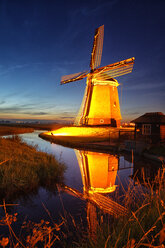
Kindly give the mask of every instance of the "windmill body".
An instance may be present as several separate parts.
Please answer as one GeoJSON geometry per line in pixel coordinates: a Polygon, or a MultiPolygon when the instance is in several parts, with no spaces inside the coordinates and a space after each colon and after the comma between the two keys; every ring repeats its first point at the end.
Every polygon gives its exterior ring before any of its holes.
{"type": "Polygon", "coordinates": [[[81,109],[77,119],[76,122],[77,125],[88,125],[92,126],[103,125],[120,126],[120,122],[121,118],[119,100],[117,88],[117,86],[112,86],[113,82],[117,84],[117,80],[113,79],[109,81],[104,82],[100,82],[94,81],[93,83],[89,84],[87,78],[87,85],[85,95],[85,100],[83,103],[83,108],[81,109]]]}
{"type": "Polygon", "coordinates": [[[101,62],[102,51],[103,45],[104,25],[96,29],[94,39],[92,52],[91,57],[90,66],[91,70],[70,75],[63,76],[61,80],[61,84],[69,83],[80,80],[87,77],[86,87],[83,100],[80,108],[79,113],[74,123],[79,126],[95,126],[108,125],[114,127],[120,127],[121,116],[119,100],[117,87],[119,85],[117,81],[114,77],[117,77],[131,72],[133,67],[134,62],[134,58],[132,58],[102,67],[98,68],[101,62]]]}

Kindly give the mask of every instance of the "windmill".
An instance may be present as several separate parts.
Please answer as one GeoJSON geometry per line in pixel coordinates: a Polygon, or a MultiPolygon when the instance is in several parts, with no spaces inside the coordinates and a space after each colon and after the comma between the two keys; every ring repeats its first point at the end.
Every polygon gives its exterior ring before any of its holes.
{"type": "Polygon", "coordinates": [[[90,66],[90,71],[86,71],[64,76],[61,79],[61,84],[64,84],[80,80],[87,76],[86,87],[83,100],[80,108],[79,113],[76,119],[75,124],[79,126],[85,125],[86,126],[92,126],[107,125],[115,127],[119,127],[120,125],[121,117],[119,101],[118,92],[117,88],[119,84],[115,78],[132,72],[132,70],[135,58],[134,57],[115,63],[99,68],[101,61],[103,45],[104,29],[104,25],[103,25],[96,29],[94,37],[93,47],[91,55],[90,66]]]}

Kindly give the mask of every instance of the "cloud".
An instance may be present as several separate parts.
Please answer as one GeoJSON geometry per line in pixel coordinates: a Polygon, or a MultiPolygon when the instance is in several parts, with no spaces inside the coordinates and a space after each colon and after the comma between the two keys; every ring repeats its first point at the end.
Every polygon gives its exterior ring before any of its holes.
{"type": "Polygon", "coordinates": [[[4,104],[5,102],[3,99],[1,102],[0,100],[0,105],[4,104]]]}
{"type": "Polygon", "coordinates": [[[34,105],[32,104],[22,104],[24,105],[20,105],[8,106],[0,107],[0,113],[8,113],[21,112],[22,114],[22,111],[29,110],[30,110],[34,109],[34,105]]]}
{"type": "Polygon", "coordinates": [[[34,115],[48,115],[50,113],[42,112],[27,112],[23,114],[34,115]]]}
{"type": "Polygon", "coordinates": [[[0,69],[0,76],[1,76],[14,72],[15,70],[22,69],[29,66],[28,64],[16,64],[18,65],[14,65],[7,68],[5,68],[1,66],[0,69]]]}
{"type": "Polygon", "coordinates": [[[147,84],[143,82],[144,83],[139,84],[141,83],[138,83],[127,86],[126,90],[147,90],[152,89],[165,88],[165,82],[156,83],[158,82],[147,83],[147,84]]]}
{"type": "Polygon", "coordinates": [[[51,115],[53,118],[63,120],[71,120],[75,119],[76,115],[76,113],[72,111],[60,111],[59,113],[59,110],[57,114],[57,111],[55,114],[55,112],[52,114],[51,115]]]}
{"type": "Polygon", "coordinates": [[[126,114],[131,116],[134,115],[139,115],[141,113],[139,112],[130,112],[132,111],[126,113],[126,114]]]}
{"type": "Polygon", "coordinates": [[[74,119],[76,117],[70,116],[66,116],[68,117],[64,116],[60,116],[61,119],[74,119]]]}
{"type": "Polygon", "coordinates": [[[16,97],[20,95],[20,93],[19,93],[15,91],[15,92],[8,93],[3,95],[4,98],[6,99],[10,99],[16,97]]]}
{"type": "Polygon", "coordinates": [[[92,3],[92,7],[88,8],[83,8],[81,9],[81,13],[86,16],[93,15],[103,14],[104,12],[109,11],[110,11],[110,10],[113,6],[119,2],[119,0],[112,0],[110,1],[109,1],[102,3],[101,2],[97,5],[92,3]]]}
{"type": "MultiPolygon", "coordinates": [[[[50,111],[51,107],[48,103],[48,105],[47,108],[44,104],[43,108],[40,103],[32,103],[28,104],[19,104],[21,105],[15,104],[6,105],[1,106],[2,104],[0,106],[0,114],[1,116],[4,115],[26,116],[37,116],[35,117],[42,116],[53,116],[54,114],[54,112],[50,111]]],[[[2,102],[1,100],[0,104],[2,102]]]]}
{"type": "Polygon", "coordinates": [[[72,116],[72,117],[76,115],[76,113],[72,111],[62,111],[60,112],[61,116],[66,116],[64,117],[72,116]]]}

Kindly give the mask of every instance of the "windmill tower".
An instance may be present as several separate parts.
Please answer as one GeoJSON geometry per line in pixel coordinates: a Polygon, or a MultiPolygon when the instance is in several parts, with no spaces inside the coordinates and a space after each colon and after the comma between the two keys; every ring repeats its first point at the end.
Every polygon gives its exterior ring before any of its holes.
{"type": "Polygon", "coordinates": [[[119,84],[115,78],[128,73],[132,72],[134,61],[134,57],[112,64],[103,67],[97,68],[100,66],[102,53],[104,32],[104,25],[103,25],[96,29],[94,38],[93,47],[91,55],[90,66],[90,71],[79,72],[79,73],[69,75],[61,77],[61,84],[64,84],[80,80],[87,77],[86,87],[83,100],[80,108],[79,113],[76,119],[75,124],[80,126],[82,125],[89,126],[110,125],[108,126],[119,127],[120,125],[121,117],[119,101],[118,92],[117,88],[119,84]]]}

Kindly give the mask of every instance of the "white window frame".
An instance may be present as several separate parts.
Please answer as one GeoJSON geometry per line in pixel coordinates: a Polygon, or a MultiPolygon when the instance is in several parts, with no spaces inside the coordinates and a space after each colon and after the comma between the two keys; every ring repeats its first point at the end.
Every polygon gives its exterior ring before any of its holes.
{"type": "Polygon", "coordinates": [[[142,124],[142,135],[151,135],[151,124],[142,124]]]}

